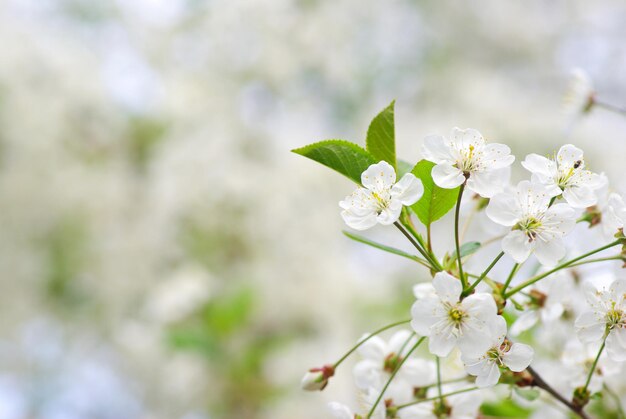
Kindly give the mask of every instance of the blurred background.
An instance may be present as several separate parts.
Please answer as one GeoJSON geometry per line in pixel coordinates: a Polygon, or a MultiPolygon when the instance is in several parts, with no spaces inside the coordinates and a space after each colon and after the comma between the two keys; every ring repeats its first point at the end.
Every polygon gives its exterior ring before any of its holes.
{"type": "MultiPolygon", "coordinates": [[[[477,128],[490,140],[509,144],[517,158],[513,178],[522,178],[519,162],[527,152],[551,153],[567,141],[584,148],[591,169],[605,172],[615,183],[624,179],[626,119],[598,108],[580,119],[564,113],[563,99],[570,71],[577,66],[587,71],[604,101],[626,107],[626,4],[621,0],[608,1],[452,2],[425,1],[219,0],[2,0],[0,10],[0,419],[60,418],[326,418],[325,401],[354,399],[349,369],[339,373],[324,393],[303,393],[298,383],[306,369],[336,360],[362,333],[406,316],[413,299],[410,287],[425,274],[408,262],[349,241],[343,234],[337,203],[354,188],[348,180],[288,150],[322,139],[342,138],[363,144],[369,119],[396,98],[397,147],[401,158],[416,163],[424,135],[448,132],[452,126],[477,128]]],[[[370,235],[405,247],[395,231],[373,229],[370,235]]]]}

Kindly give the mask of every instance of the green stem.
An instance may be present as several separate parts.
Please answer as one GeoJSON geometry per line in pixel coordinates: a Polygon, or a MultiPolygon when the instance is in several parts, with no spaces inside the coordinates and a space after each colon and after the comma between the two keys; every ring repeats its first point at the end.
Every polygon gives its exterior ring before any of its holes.
{"type": "Polygon", "coordinates": [[[398,365],[391,375],[382,389],[377,399],[371,408],[366,417],[367,419],[371,418],[372,415],[383,397],[385,392],[399,370],[409,357],[420,345],[424,341],[425,337],[421,337],[417,342],[409,351],[405,357],[403,357],[398,365]]]}
{"type": "Polygon", "coordinates": [[[357,349],[363,344],[373,337],[387,330],[400,325],[408,323],[412,320],[410,319],[407,320],[399,321],[385,326],[375,331],[370,334],[365,338],[361,340],[354,346],[336,362],[333,366],[335,369],[346,359],[357,349]]]}
{"type": "Polygon", "coordinates": [[[605,347],[606,342],[606,338],[608,335],[608,333],[606,333],[601,346],[588,374],[584,387],[583,394],[587,389],[591,381],[593,375],[596,369],[597,364],[602,353],[605,347]]]}
{"type": "Polygon", "coordinates": [[[487,268],[470,287],[463,292],[463,295],[469,295],[476,287],[487,275],[491,270],[504,255],[504,252],[501,252],[491,263],[487,268]]]}
{"type": "Polygon", "coordinates": [[[505,295],[506,290],[510,284],[512,280],[516,274],[521,264],[515,263],[502,289],[502,295],[505,295]]]}
{"type": "Polygon", "coordinates": [[[567,268],[579,261],[585,258],[617,245],[621,244],[622,240],[619,239],[606,245],[586,253],[568,261],[544,273],[529,279],[516,287],[512,289],[504,295],[506,299],[511,296],[525,288],[546,277],[562,269],[567,268]]]}
{"type": "Polygon", "coordinates": [[[442,394],[442,385],[440,367],[440,360],[438,356],[436,356],[436,364],[437,380],[438,397],[440,398],[442,405],[444,401],[442,394]]]}
{"type": "Polygon", "coordinates": [[[459,222],[460,210],[461,202],[465,186],[465,181],[460,187],[458,197],[456,204],[455,215],[455,240],[458,268],[459,275],[463,288],[463,289],[467,288],[467,281],[463,274],[462,261],[462,257],[460,251],[459,228],[459,222]]]}
{"type": "Polygon", "coordinates": [[[402,232],[412,243],[416,247],[420,246],[423,252],[425,252],[421,254],[432,264],[432,269],[438,272],[443,271],[443,267],[434,254],[425,250],[427,247],[423,240],[421,236],[410,223],[400,224],[400,226],[403,226],[402,232]],[[408,234],[406,230],[410,231],[410,235],[408,234]]]}
{"type": "Polygon", "coordinates": [[[413,402],[411,402],[396,406],[397,410],[411,406],[422,403],[436,400],[442,398],[450,397],[451,396],[468,392],[472,391],[479,390],[478,386],[465,389],[459,390],[441,395],[441,397],[439,396],[432,397],[418,400],[413,402]]]}
{"type": "Polygon", "coordinates": [[[608,257],[592,259],[571,264],[567,267],[569,268],[582,265],[600,262],[606,261],[617,260],[623,260],[623,256],[611,256],[613,257],[608,257]]]}
{"type": "Polygon", "coordinates": [[[610,104],[607,103],[594,100],[594,104],[606,110],[608,110],[626,117],[626,109],[610,104]]]}

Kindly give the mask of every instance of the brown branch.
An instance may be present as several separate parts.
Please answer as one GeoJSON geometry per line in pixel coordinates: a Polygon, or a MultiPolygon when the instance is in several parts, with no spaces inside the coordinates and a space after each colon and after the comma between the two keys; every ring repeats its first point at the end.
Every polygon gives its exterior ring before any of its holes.
{"type": "Polygon", "coordinates": [[[584,412],[582,407],[577,406],[572,403],[572,401],[568,400],[560,394],[546,382],[543,379],[532,367],[528,366],[527,370],[533,378],[532,386],[539,387],[547,392],[563,404],[573,412],[583,419],[590,419],[588,415],[584,412]]]}

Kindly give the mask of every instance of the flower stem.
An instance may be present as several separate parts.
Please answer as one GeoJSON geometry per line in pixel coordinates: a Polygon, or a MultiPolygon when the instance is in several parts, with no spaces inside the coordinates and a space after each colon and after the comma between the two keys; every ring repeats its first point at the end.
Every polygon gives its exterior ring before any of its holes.
{"type": "Polygon", "coordinates": [[[335,369],[346,359],[357,349],[363,344],[373,337],[387,330],[400,325],[408,323],[412,320],[410,319],[407,320],[399,321],[385,326],[375,331],[370,334],[365,338],[361,340],[354,346],[336,362],[333,366],[335,369]]]}
{"type": "Polygon", "coordinates": [[[502,294],[504,295],[507,289],[518,270],[521,264],[515,263],[502,289],[502,294]]]}
{"type": "Polygon", "coordinates": [[[440,366],[440,359],[437,355],[436,358],[436,364],[437,380],[438,397],[440,398],[442,405],[444,400],[442,394],[442,384],[440,366]]]}
{"type": "Polygon", "coordinates": [[[467,288],[467,281],[463,273],[462,264],[462,257],[460,251],[459,228],[459,221],[461,201],[465,187],[465,181],[460,187],[458,197],[456,204],[455,215],[455,241],[457,258],[459,275],[463,288],[467,288]]]}
{"type": "Polygon", "coordinates": [[[487,275],[491,270],[504,255],[504,252],[501,252],[491,263],[484,272],[480,275],[476,281],[472,284],[464,291],[463,290],[463,295],[466,296],[470,294],[476,287],[487,275]]]}
{"type": "Polygon", "coordinates": [[[411,406],[422,403],[436,400],[442,398],[450,397],[451,396],[468,392],[478,390],[480,389],[477,387],[472,387],[470,388],[464,389],[444,394],[438,396],[422,399],[416,401],[402,404],[395,407],[399,410],[411,406]]]}
{"type": "Polygon", "coordinates": [[[579,262],[571,264],[567,267],[569,268],[582,265],[600,262],[606,261],[617,260],[623,260],[623,257],[618,255],[618,256],[607,257],[601,258],[597,258],[579,262]]]}
{"type": "Polygon", "coordinates": [[[618,114],[621,114],[622,116],[626,116],[626,109],[607,103],[599,101],[598,101],[594,99],[594,105],[598,106],[606,110],[608,110],[618,114]]]}
{"type": "Polygon", "coordinates": [[[525,288],[550,275],[558,271],[569,267],[583,259],[597,253],[622,243],[622,239],[619,239],[606,245],[586,253],[568,261],[542,274],[535,276],[531,278],[504,294],[505,298],[508,298],[513,295],[525,288]]]}
{"type": "Polygon", "coordinates": [[[377,399],[371,408],[366,417],[366,419],[370,418],[383,397],[386,390],[395,377],[397,373],[409,357],[411,353],[415,351],[425,339],[425,337],[421,337],[413,347],[409,351],[406,356],[401,359],[398,365],[391,375],[382,389],[377,399]]]}
{"type": "Polygon", "coordinates": [[[586,391],[591,381],[593,374],[595,371],[600,357],[605,347],[606,343],[606,338],[608,335],[608,333],[606,333],[598,352],[598,353],[591,367],[584,386],[583,388],[583,392],[586,391]]]}
{"type": "Polygon", "coordinates": [[[410,225],[406,224],[402,224],[398,222],[393,223],[414,246],[430,264],[432,269],[438,272],[442,271],[443,269],[440,264],[434,256],[430,253],[426,251],[423,241],[419,235],[410,225]]]}
{"type": "Polygon", "coordinates": [[[533,386],[539,387],[547,392],[567,407],[573,412],[583,419],[589,419],[585,412],[580,408],[576,406],[570,401],[565,398],[547,383],[543,379],[532,367],[528,366],[527,370],[533,378],[533,386]]]}

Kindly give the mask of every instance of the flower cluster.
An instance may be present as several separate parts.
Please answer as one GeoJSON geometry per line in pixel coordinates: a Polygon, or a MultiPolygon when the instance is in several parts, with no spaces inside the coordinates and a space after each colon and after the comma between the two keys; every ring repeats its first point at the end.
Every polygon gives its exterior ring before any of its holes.
{"type": "MultiPolygon", "coordinates": [[[[586,418],[583,410],[600,383],[615,370],[606,366],[605,352],[612,364],[626,361],[626,279],[611,271],[599,279],[596,271],[584,272],[581,265],[614,261],[621,265],[626,259],[626,238],[623,231],[626,218],[626,205],[619,194],[610,190],[606,176],[588,169],[582,150],[571,144],[563,145],[551,158],[531,153],[520,163],[531,175],[514,185],[508,183],[515,158],[506,144],[488,143],[477,130],[454,128],[448,138],[436,135],[426,137],[422,149],[423,160],[397,180],[395,154],[388,154],[391,143],[386,143],[386,155],[395,157],[362,167],[359,187],[339,204],[344,222],[356,231],[394,224],[418,252],[418,256],[348,233],[348,237],[383,250],[410,258],[429,269],[425,273],[433,278],[414,285],[415,300],[410,310],[410,320],[396,323],[365,336],[337,363],[313,370],[306,376],[302,387],[311,390],[323,389],[340,364],[354,351],[363,358],[354,366],[353,374],[362,407],[356,412],[346,405],[334,402],[329,407],[336,418],[407,418],[476,417],[484,396],[498,386],[510,386],[524,398],[536,400],[535,389],[545,390],[544,397],[570,391],[571,399],[560,395],[555,399],[576,414],[586,418]],[[552,384],[530,365],[535,361],[535,347],[548,342],[550,351],[562,354],[557,366],[567,372],[556,376],[552,384]],[[454,239],[448,242],[450,250],[441,258],[432,240],[432,224],[454,208],[454,239]],[[483,212],[483,221],[499,228],[481,228],[482,236],[461,245],[467,226],[483,212]],[[388,329],[408,322],[413,330],[400,330],[386,343],[378,334],[388,329]],[[599,246],[576,256],[587,243],[599,242],[599,246]],[[466,226],[460,229],[462,208],[473,213],[465,215],[466,226]],[[461,206],[465,194],[478,204],[461,206]],[[576,329],[580,341],[572,341],[568,330],[576,329]],[[425,226],[426,234],[421,233],[414,216],[425,226]],[[489,237],[489,232],[500,230],[500,235],[489,237]],[[539,329],[535,335],[523,333],[539,329]],[[556,382],[568,376],[568,382],[556,382]]],[[[317,158],[324,153],[319,149],[312,157],[357,181],[347,161],[336,167],[334,161],[317,158]]],[[[380,143],[358,153],[372,152],[372,158],[381,150],[380,143]]],[[[544,367],[541,373],[555,371],[544,367]]]]}

